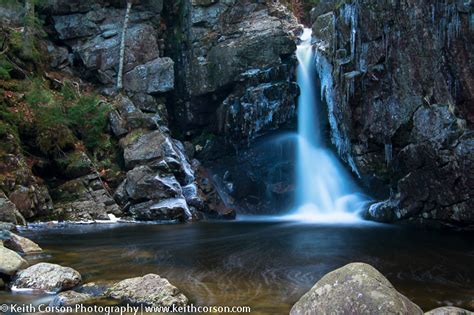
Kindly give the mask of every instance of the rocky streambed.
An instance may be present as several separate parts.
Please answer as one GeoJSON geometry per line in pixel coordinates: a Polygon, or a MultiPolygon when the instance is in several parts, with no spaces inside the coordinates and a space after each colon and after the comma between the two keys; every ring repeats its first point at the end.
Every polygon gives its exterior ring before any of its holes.
{"type": "MultiPolygon", "coordinates": [[[[360,305],[370,305],[377,302],[370,292],[378,292],[418,311],[427,311],[443,306],[454,306],[473,310],[472,283],[474,278],[472,234],[446,231],[419,231],[415,229],[374,224],[344,225],[319,225],[290,222],[237,222],[200,222],[183,225],[135,224],[48,226],[23,231],[19,233],[41,245],[43,252],[23,256],[31,267],[17,274],[16,282],[31,285],[35,268],[50,268],[50,264],[64,266],[55,275],[67,275],[71,279],[59,294],[52,295],[41,292],[12,294],[8,289],[0,292],[0,300],[9,303],[67,303],[88,301],[101,305],[113,303],[139,302],[144,296],[152,298],[156,291],[143,292],[142,288],[157,287],[170,294],[172,303],[193,303],[197,305],[244,305],[252,307],[254,314],[288,314],[293,307],[292,314],[298,314],[298,310],[329,306],[320,304],[331,297],[332,307],[349,307],[341,297],[357,293],[353,298],[355,310],[362,310],[360,305]],[[306,292],[347,282],[326,292],[326,296],[307,298],[306,292]],[[363,262],[375,267],[378,271],[364,265],[337,271],[335,276],[325,274],[353,262],[363,262]],[[81,282],[77,283],[77,274],[68,268],[76,270],[80,275],[81,282]],[[124,292],[123,285],[135,289],[124,292]],[[339,291],[339,288],[347,288],[353,291],[339,291]]],[[[156,303],[151,300],[141,300],[145,303],[156,303]]]]}

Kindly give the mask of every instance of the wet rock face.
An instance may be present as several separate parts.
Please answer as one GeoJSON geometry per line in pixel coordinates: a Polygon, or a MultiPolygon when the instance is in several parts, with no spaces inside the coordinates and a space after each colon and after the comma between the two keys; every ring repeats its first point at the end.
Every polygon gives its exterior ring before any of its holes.
{"type": "Polygon", "coordinates": [[[232,1],[217,0],[213,1],[184,1],[181,6],[165,2],[165,10],[177,16],[174,20],[189,16],[179,24],[169,20],[168,51],[175,61],[176,85],[172,95],[173,105],[169,106],[171,129],[177,130],[193,144],[193,151],[207,170],[208,175],[201,187],[216,186],[214,196],[219,195],[226,200],[226,205],[252,212],[259,208],[261,212],[273,211],[271,204],[278,198],[272,200],[274,180],[256,180],[254,176],[260,171],[250,169],[257,164],[262,168],[261,173],[272,173],[273,166],[270,153],[267,157],[259,156],[259,162],[243,163],[245,159],[243,151],[254,148],[259,138],[281,128],[294,128],[296,119],[296,101],[299,91],[296,83],[295,72],[297,62],[294,53],[296,49],[296,39],[301,29],[293,15],[276,1],[232,1]],[[227,173],[235,174],[231,183],[223,177],[227,173]],[[258,198],[267,204],[264,208],[258,198]],[[264,158],[268,164],[261,163],[264,158]]]}
{"type": "Polygon", "coordinates": [[[313,10],[313,27],[318,67],[322,83],[323,94],[327,102],[333,141],[342,157],[355,169],[377,198],[391,198],[385,203],[372,207],[367,216],[382,221],[413,220],[461,225],[473,224],[472,203],[474,180],[472,176],[473,116],[472,105],[474,98],[473,66],[474,36],[469,24],[471,3],[457,2],[447,3],[439,1],[428,3],[413,1],[394,3],[366,0],[337,7],[328,1],[313,10]]]}
{"type": "Polygon", "coordinates": [[[174,32],[179,32],[179,39],[175,35],[176,47],[183,46],[188,48],[181,51],[175,50],[177,75],[175,95],[176,104],[172,110],[175,121],[183,131],[193,134],[205,128],[239,145],[291,121],[295,114],[295,102],[298,91],[295,84],[294,72],[296,63],[293,54],[296,48],[295,41],[298,25],[293,16],[280,5],[269,1],[219,1],[185,1],[179,9],[170,5],[169,10],[189,15],[190,19],[175,27],[174,32]]]}
{"type": "Polygon", "coordinates": [[[423,314],[423,311],[416,305],[396,290],[386,278],[372,266],[362,263],[352,263],[329,273],[316,283],[292,308],[290,312],[291,315],[316,314],[327,314],[331,313],[344,314],[423,314]]]}

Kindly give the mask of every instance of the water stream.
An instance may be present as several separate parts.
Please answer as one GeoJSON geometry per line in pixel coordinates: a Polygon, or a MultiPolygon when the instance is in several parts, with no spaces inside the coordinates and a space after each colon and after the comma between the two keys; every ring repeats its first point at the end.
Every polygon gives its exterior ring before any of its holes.
{"type": "Polygon", "coordinates": [[[315,89],[317,88],[315,74],[316,70],[311,42],[311,29],[305,29],[296,53],[299,62],[298,71],[298,82],[301,92],[298,102],[298,144],[297,165],[296,210],[289,217],[306,221],[327,222],[354,222],[360,220],[359,214],[363,209],[367,201],[358,190],[348,173],[332,151],[325,144],[323,137],[321,123],[323,118],[320,114],[322,107],[322,101],[316,97],[315,89]]]}
{"type": "MultiPolygon", "coordinates": [[[[406,227],[375,224],[356,224],[333,225],[310,223],[282,222],[202,222],[176,225],[162,224],[136,224],[51,226],[25,231],[24,235],[39,243],[45,251],[43,255],[28,258],[32,263],[46,261],[72,267],[81,273],[85,283],[117,281],[150,273],[156,273],[168,279],[185,293],[194,304],[201,305],[247,305],[253,308],[252,314],[288,314],[292,305],[326,273],[351,262],[360,261],[369,263],[380,270],[398,290],[418,304],[426,311],[441,305],[451,304],[470,309],[474,294],[474,249],[472,243],[473,233],[458,233],[450,231],[429,231],[406,227]]],[[[16,294],[6,291],[0,291],[0,303],[47,303],[51,296],[16,294]]]]}

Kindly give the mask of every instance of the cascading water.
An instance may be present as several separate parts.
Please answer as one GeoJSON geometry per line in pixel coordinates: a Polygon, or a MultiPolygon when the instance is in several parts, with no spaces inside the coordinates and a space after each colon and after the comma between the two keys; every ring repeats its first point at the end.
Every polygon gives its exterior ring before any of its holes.
{"type": "Polygon", "coordinates": [[[366,200],[358,191],[347,172],[330,149],[326,147],[322,138],[320,123],[320,118],[317,111],[321,108],[321,101],[315,97],[314,62],[311,40],[311,30],[306,28],[301,38],[302,43],[297,47],[297,57],[299,62],[298,71],[298,82],[301,92],[298,102],[298,140],[297,167],[296,210],[289,217],[306,221],[329,222],[350,222],[360,220],[358,213],[360,213],[366,204],[366,200]]]}

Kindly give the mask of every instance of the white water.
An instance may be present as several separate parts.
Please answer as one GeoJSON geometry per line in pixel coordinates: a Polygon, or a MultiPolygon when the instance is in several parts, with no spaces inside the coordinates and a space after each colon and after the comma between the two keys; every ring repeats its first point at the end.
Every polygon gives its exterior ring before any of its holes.
{"type": "Polygon", "coordinates": [[[345,222],[352,222],[360,220],[359,214],[368,202],[360,193],[347,172],[332,151],[326,147],[322,138],[319,113],[321,107],[321,101],[314,96],[316,87],[314,75],[316,68],[314,64],[314,58],[311,43],[311,30],[306,28],[301,38],[302,42],[297,49],[297,57],[299,62],[298,71],[298,82],[301,92],[298,102],[298,142],[297,165],[296,210],[286,218],[308,221],[328,223],[345,222]]]}

